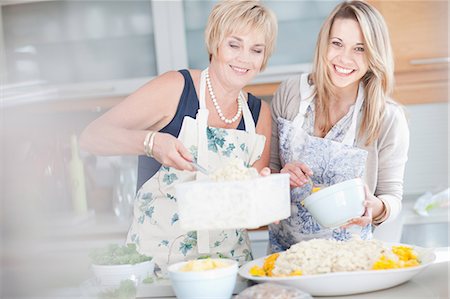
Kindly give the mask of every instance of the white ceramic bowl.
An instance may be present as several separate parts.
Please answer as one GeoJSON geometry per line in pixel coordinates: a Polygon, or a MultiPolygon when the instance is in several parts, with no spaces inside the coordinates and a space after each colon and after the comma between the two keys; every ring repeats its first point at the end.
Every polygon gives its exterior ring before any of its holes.
{"type": "Polygon", "coordinates": [[[196,181],[175,185],[181,227],[186,230],[203,230],[249,228],[256,228],[290,216],[290,190],[288,174],[272,174],[265,177],[259,177],[247,180],[218,182],[212,181],[196,181]]]}
{"type": "Polygon", "coordinates": [[[180,271],[178,270],[188,262],[182,262],[171,265],[168,268],[169,275],[173,289],[178,299],[230,299],[236,283],[238,268],[238,264],[236,261],[229,259],[215,259],[228,263],[230,266],[210,270],[185,272],[180,271]]]}
{"type": "Polygon", "coordinates": [[[119,286],[121,281],[129,279],[138,282],[142,282],[145,278],[153,276],[154,266],[154,260],[138,263],[133,265],[129,264],[119,265],[97,265],[93,264],[92,267],[94,274],[99,281],[101,285],[106,286],[119,286]]]}
{"type": "Polygon", "coordinates": [[[304,200],[304,206],[321,226],[328,228],[335,228],[341,226],[351,219],[360,216],[364,213],[364,209],[363,202],[365,198],[364,183],[359,177],[355,179],[349,180],[324,188],[317,192],[313,193],[304,200]]]}

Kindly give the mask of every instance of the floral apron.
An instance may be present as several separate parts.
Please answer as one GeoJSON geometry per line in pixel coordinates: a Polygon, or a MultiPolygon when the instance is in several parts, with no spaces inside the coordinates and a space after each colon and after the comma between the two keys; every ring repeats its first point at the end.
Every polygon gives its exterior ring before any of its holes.
{"type": "MultiPolygon", "coordinates": [[[[364,101],[364,93],[362,85],[360,85],[356,102],[353,109],[332,128],[324,138],[314,137],[314,117],[309,117],[305,123],[306,114],[314,112],[311,104],[313,100],[313,89],[308,82],[308,74],[302,74],[300,82],[301,100],[298,114],[292,122],[282,118],[278,118],[280,157],[282,166],[292,161],[300,161],[308,165],[313,172],[312,181],[316,184],[328,186],[347,180],[363,176],[367,157],[367,151],[354,147],[357,125],[358,114],[364,101]],[[310,131],[310,136],[305,130],[310,131]],[[351,122],[349,118],[351,113],[351,122]]],[[[358,234],[364,239],[371,238],[371,225],[363,228],[354,226],[348,229],[330,229],[321,227],[301,203],[311,192],[312,185],[308,184],[291,190],[291,216],[277,224],[269,224],[270,251],[275,252],[287,250],[290,246],[303,240],[309,240],[315,238],[333,238],[339,240],[348,240],[352,234],[358,234]]]]}
{"type": "MultiPolygon", "coordinates": [[[[252,259],[249,239],[246,230],[242,229],[215,231],[186,231],[180,228],[174,185],[198,179],[205,179],[204,175],[199,172],[181,171],[170,167],[162,166],[157,173],[142,186],[137,193],[134,205],[134,218],[127,239],[127,243],[135,243],[139,252],[153,257],[156,263],[165,274],[167,265],[176,262],[195,258],[202,255],[208,255],[235,259],[241,264],[252,259]]],[[[201,73],[200,88],[199,109],[195,119],[188,116],[184,117],[180,133],[178,138],[190,152],[199,164],[209,169],[215,169],[225,166],[230,159],[240,158],[249,166],[259,159],[264,148],[265,136],[256,134],[255,125],[246,100],[243,104],[243,116],[246,130],[215,128],[207,126],[208,112],[205,102],[205,71],[201,73]]]]}

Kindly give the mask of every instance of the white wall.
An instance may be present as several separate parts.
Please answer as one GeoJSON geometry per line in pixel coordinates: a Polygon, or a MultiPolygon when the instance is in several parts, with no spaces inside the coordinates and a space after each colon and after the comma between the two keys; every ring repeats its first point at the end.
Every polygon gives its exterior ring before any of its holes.
{"type": "Polygon", "coordinates": [[[448,156],[449,152],[448,143],[449,130],[448,123],[448,103],[435,103],[431,104],[410,105],[406,106],[406,110],[410,128],[410,140],[409,159],[407,163],[404,184],[404,194],[417,194],[426,191],[436,192],[449,187],[448,166],[448,156]]]}

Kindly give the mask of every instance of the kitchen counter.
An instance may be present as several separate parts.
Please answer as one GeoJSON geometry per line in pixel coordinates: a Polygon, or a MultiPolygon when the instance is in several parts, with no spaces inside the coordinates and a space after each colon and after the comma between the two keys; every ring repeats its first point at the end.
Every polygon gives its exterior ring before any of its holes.
{"type": "MultiPolygon", "coordinates": [[[[446,208],[436,208],[429,212],[429,216],[422,216],[416,213],[414,209],[415,200],[404,200],[402,204],[402,209],[403,225],[416,224],[439,223],[445,222],[449,222],[450,212],[450,206],[446,208]]],[[[417,195],[416,199],[419,197],[417,195]]]]}
{"type": "MultiPolygon", "coordinates": [[[[65,285],[74,285],[93,276],[88,267],[87,253],[89,248],[103,246],[105,242],[110,243],[122,243],[129,224],[120,221],[112,215],[99,215],[90,215],[82,219],[70,220],[70,224],[62,225],[69,221],[66,217],[59,225],[59,230],[54,228],[47,231],[47,237],[42,245],[41,252],[51,252],[51,258],[55,258],[56,250],[73,253],[77,253],[73,261],[70,279],[72,283],[65,285]],[[55,241],[58,245],[55,250],[55,241]],[[83,269],[76,272],[78,268],[83,269]]],[[[356,298],[449,298],[449,293],[447,285],[449,280],[449,265],[450,257],[448,241],[446,244],[423,246],[424,247],[432,247],[447,246],[439,250],[447,255],[443,262],[434,264],[406,283],[396,287],[371,293],[348,296],[332,297],[337,299],[356,298]]],[[[404,203],[403,215],[404,225],[413,227],[413,232],[417,228],[410,225],[432,223],[448,224],[448,210],[437,210],[429,217],[425,217],[415,214],[412,208],[414,201],[410,199],[404,203]]],[[[169,282],[156,289],[143,286],[138,289],[138,296],[144,298],[175,298],[169,282]]],[[[267,230],[249,232],[255,258],[266,255],[268,235],[267,230]]],[[[48,298],[93,298],[84,296],[79,293],[84,293],[79,285],[71,290],[66,289],[64,295],[51,296],[48,298]]],[[[426,235],[432,238],[436,238],[436,233],[426,235]]],[[[42,256],[38,259],[42,261],[42,256]]],[[[331,298],[329,297],[318,297],[322,298],[331,298]]]]}
{"type": "MultiPolygon", "coordinates": [[[[358,298],[375,299],[385,299],[406,298],[411,299],[415,298],[419,299],[440,298],[449,298],[449,287],[448,287],[450,264],[450,247],[435,248],[436,261],[424,270],[405,283],[388,289],[367,293],[335,297],[313,297],[324,299],[354,299],[358,298]]],[[[138,294],[139,297],[150,299],[151,298],[174,298],[172,291],[168,282],[160,288],[151,289],[150,285],[139,289],[138,294]],[[147,294],[152,297],[144,297],[147,294]]],[[[236,289],[242,290],[246,287],[242,283],[236,289]]]]}
{"type": "MultiPolygon", "coordinates": [[[[367,293],[335,297],[313,297],[323,299],[370,299],[394,299],[398,298],[419,299],[445,299],[449,298],[449,288],[448,284],[449,280],[450,262],[450,247],[435,248],[435,252],[437,257],[435,262],[421,272],[405,283],[388,289],[367,293]]],[[[174,299],[175,297],[168,280],[163,280],[158,283],[141,285],[138,289],[138,298],[155,299],[155,298],[164,299],[174,299]]],[[[50,298],[55,299],[72,298],[87,299],[96,298],[91,291],[89,296],[85,289],[83,292],[83,286],[55,290],[40,298],[50,298]]],[[[241,292],[245,287],[245,283],[241,282],[238,288],[241,292]]]]}
{"type": "MultiPolygon", "coordinates": [[[[431,265],[426,269],[411,280],[398,286],[383,290],[368,293],[334,297],[315,297],[313,298],[330,299],[354,299],[358,298],[365,299],[385,299],[406,298],[411,299],[415,298],[420,299],[440,298],[445,299],[449,298],[449,288],[448,286],[450,261],[443,261],[445,262],[436,263],[431,265]]],[[[177,298],[170,295],[170,297],[142,297],[145,298],[177,298]]]]}
{"type": "Polygon", "coordinates": [[[450,261],[442,261],[444,262],[434,263],[422,272],[417,275],[411,280],[398,286],[383,290],[362,294],[334,297],[316,297],[323,299],[353,299],[358,298],[365,299],[385,299],[406,298],[411,299],[415,298],[420,299],[443,298],[449,298],[449,286],[448,288],[450,261]]]}
{"type": "MultiPolygon", "coordinates": [[[[449,287],[448,287],[450,263],[450,255],[449,248],[442,248],[437,251],[438,260],[409,281],[398,286],[383,290],[367,293],[335,297],[315,297],[313,298],[328,299],[354,299],[358,298],[365,299],[387,299],[406,298],[411,299],[415,298],[420,299],[440,298],[445,299],[449,298],[449,287]]],[[[141,297],[144,298],[164,298],[169,299],[177,297],[172,296],[153,297],[141,297]]]]}

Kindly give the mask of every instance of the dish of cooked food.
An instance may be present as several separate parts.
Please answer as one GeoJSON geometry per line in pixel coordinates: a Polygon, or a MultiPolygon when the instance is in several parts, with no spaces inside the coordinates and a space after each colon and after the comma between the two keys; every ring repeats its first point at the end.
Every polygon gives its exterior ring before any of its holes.
{"type": "Polygon", "coordinates": [[[402,246],[386,246],[381,241],[375,240],[371,240],[367,241],[359,239],[354,239],[347,241],[342,241],[319,239],[312,239],[314,240],[300,242],[294,245],[285,252],[272,254],[266,258],[262,267],[255,266],[250,269],[250,274],[256,276],[279,276],[277,277],[321,274],[335,272],[389,269],[402,268],[416,266],[420,264],[417,254],[412,247],[402,246]]]}
{"type": "Polygon", "coordinates": [[[296,287],[314,296],[338,296],[369,292],[389,288],[408,281],[435,261],[436,257],[433,250],[412,245],[395,243],[385,243],[378,240],[365,241],[357,238],[348,241],[341,241],[318,239],[301,242],[292,246],[289,250],[257,259],[242,266],[239,270],[239,275],[257,283],[272,282],[296,287]]]}

